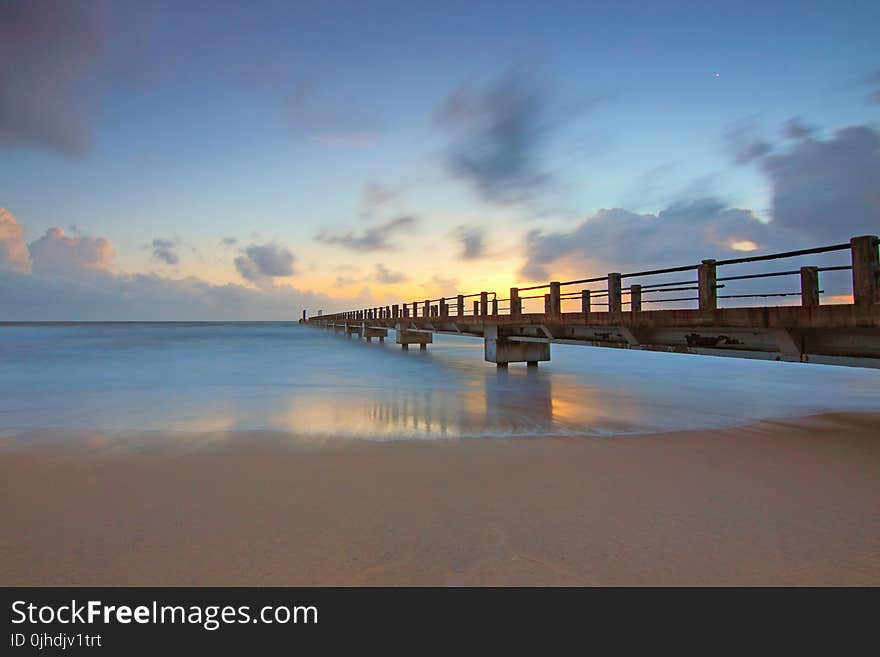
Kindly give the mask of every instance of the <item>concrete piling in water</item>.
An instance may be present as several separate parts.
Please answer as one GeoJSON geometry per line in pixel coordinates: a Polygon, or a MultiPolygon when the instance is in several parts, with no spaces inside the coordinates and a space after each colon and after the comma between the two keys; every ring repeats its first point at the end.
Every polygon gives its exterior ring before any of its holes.
{"type": "Polygon", "coordinates": [[[531,340],[527,341],[511,336],[504,336],[499,330],[498,326],[491,325],[486,327],[484,331],[484,360],[505,368],[509,362],[525,362],[532,366],[537,366],[538,361],[550,361],[550,344],[548,340],[531,340]]]}

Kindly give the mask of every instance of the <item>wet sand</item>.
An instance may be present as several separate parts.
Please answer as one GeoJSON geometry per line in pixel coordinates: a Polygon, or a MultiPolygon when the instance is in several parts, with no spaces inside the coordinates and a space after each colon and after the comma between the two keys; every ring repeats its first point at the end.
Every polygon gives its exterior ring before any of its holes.
{"type": "Polygon", "coordinates": [[[84,434],[0,439],[0,585],[880,585],[880,414],[844,414],[771,422],[722,431],[669,433],[652,436],[441,440],[382,443],[334,440],[304,441],[280,434],[137,435],[108,437],[84,434]]]}

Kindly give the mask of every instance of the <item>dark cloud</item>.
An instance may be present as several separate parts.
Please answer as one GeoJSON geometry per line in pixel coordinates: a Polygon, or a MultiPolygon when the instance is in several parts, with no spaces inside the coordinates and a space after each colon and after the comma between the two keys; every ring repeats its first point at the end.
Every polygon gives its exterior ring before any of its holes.
{"type": "Polygon", "coordinates": [[[752,245],[756,248],[797,245],[797,241],[782,233],[774,226],[762,222],[748,210],[728,207],[716,198],[705,198],[686,203],[676,203],[656,214],[637,214],[620,208],[600,210],[577,225],[572,231],[552,233],[531,230],[527,239],[527,261],[521,273],[528,280],[548,280],[551,275],[550,265],[574,263],[587,274],[601,275],[604,267],[612,267],[620,271],[635,271],[639,269],[696,263],[705,258],[720,258],[737,252],[737,246],[752,245]]]}
{"type": "Polygon", "coordinates": [[[66,0],[5,0],[0,5],[0,143],[32,145],[53,149],[69,155],[80,155],[86,151],[91,141],[89,118],[95,90],[95,78],[104,60],[108,39],[108,3],[99,1],[89,2],[70,2],[66,0]]]}
{"type": "Polygon", "coordinates": [[[738,165],[746,165],[764,156],[772,150],[772,145],[768,142],[757,137],[754,122],[750,120],[738,122],[730,126],[726,132],[725,139],[728,148],[732,155],[734,162],[738,165]]]}
{"type": "Polygon", "coordinates": [[[363,252],[390,251],[396,249],[391,240],[398,231],[411,230],[417,222],[417,217],[405,215],[366,229],[360,235],[350,231],[342,235],[333,235],[324,230],[316,236],[316,240],[325,244],[338,245],[350,250],[363,252]]]}
{"type": "Polygon", "coordinates": [[[452,131],[454,136],[446,163],[454,174],[474,186],[480,195],[492,202],[508,203],[524,200],[539,192],[549,182],[550,174],[543,169],[542,158],[551,124],[548,94],[529,73],[517,69],[483,88],[470,83],[460,86],[447,97],[439,112],[439,120],[452,131]]]}
{"type": "Polygon", "coordinates": [[[247,280],[256,281],[262,281],[268,278],[293,276],[295,257],[288,249],[274,243],[268,243],[261,245],[253,244],[241,249],[241,255],[235,258],[234,263],[241,276],[247,280]]]}
{"type": "Polygon", "coordinates": [[[227,247],[232,247],[238,244],[238,239],[235,237],[223,237],[220,242],[222,246],[227,247]]]}
{"type": "Polygon", "coordinates": [[[790,139],[803,139],[809,137],[814,133],[814,129],[804,124],[799,118],[794,117],[785,122],[783,129],[783,134],[790,139]]]}
{"type": "Polygon", "coordinates": [[[875,234],[880,226],[880,132],[866,124],[839,129],[828,139],[803,139],[792,144],[789,148],[763,156],[758,163],[772,185],[772,212],[774,224],[794,231],[808,239],[819,242],[834,242],[861,234],[875,234]]]}
{"type": "Polygon", "coordinates": [[[396,272],[388,270],[384,264],[380,263],[375,265],[374,280],[383,284],[394,284],[406,281],[410,278],[402,272],[396,272]]]}
{"type": "Polygon", "coordinates": [[[152,242],[149,247],[152,251],[152,258],[165,264],[170,265],[176,265],[180,263],[180,258],[176,250],[180,244],[179,240],[168,240],[160,238],[156,238],[152,242]]]}
{"type": "Polygon", "coordinates": [[[29,249],[33,272],[42,275],[72,275],[82,272],[105,271],[116,254],[109,240],[87,236],[67,236],[62,228],[55,227],[48,229],[44,235],[30,244],[29,249]]]}
{"type": "Polygon", "coordinates": [[[0,208],[0,271],[30,272],[31,268],[30,254],[24,239],[23,227],[18,224],[16,218],[7,210],[0,208]]]}
{"type": "Polygon", "coordinates": [[[473,226],[459,226],[456,232],[456,236],[459,240],[461,244],[461,249],[460,258],[464,260],[472,260],[477,259],[483,256],[485,252],[485,236],[483,227],[473,226]]]}

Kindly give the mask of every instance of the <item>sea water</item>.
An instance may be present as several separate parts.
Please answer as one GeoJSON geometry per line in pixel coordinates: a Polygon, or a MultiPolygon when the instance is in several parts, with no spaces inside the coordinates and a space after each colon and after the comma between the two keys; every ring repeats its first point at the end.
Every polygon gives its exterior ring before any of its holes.
{"type": "Polygon", "coordinates": [[[391,333],[384,343],[369,342],[290,323],[94,323],[0,325],[0,431],[59,429],[114,431],[196,431],[273,430],[308,436],[335,436],[371,439],[557,435],[610,435],[736,426],[762,419],[792,417],[821,412],[859,410],[880,411],[880,370],[561,345],[552,345],[552,360],[536,369],[514,364],[506,371],[484,361],[482,339],[437,335],[426,351],[402,351],[391,333]]]}

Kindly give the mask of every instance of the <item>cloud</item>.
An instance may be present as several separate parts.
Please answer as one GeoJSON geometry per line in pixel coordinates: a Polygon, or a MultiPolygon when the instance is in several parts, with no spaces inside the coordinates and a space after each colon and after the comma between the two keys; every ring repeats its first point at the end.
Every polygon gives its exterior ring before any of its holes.
{"type": "MultiPolygon", "coordinates": [[[[174,279],[156,274],[117,274],[109,268],[115,250],[107,239],[83,236],[69,237],[59,228],[53,228],[30,245],[30,257],[22,239],[21,228],[10,213],[0,210],[0,306],[6,321],[64,321],[225,320],[259,319],[268,320],[295,320],[304,307],[314,315],[319,308],[327,312],[375,305],[375,300],[366,289],[354,297],[334,299],[324,294],[300,290],[268,281],[258,288],[232,284],[214,285],[194,277],[174,279]],[[33,271],[29,273],[26,264],[33,260],[33,271]]],[[[256,254],[255,265],[270,269],[280,266],[262,251],[256,254]]]]}
{"type": "Polygon", "coordinates": [[[238,239],[235,237],[225,237],[221,239],[220,244],[225,247],[232,247],[238,244],[238,239]]]}
{"type": "Polygon", "coordinates": [[[394,272],[387,269],[384,264],[379,263],[375,265],[374,281],[375,280],[380,283],[387,284],[394,284],[406,281],[410,278],[402,272],[394,272]]]}
{"type": "Polygon", "coordinates": [[[176,265],[180,263],[180,258],[175,249],[179,246],[179,240],[168,240],[160,238],[155,238],[149,246],[152,250],[152,258],[168,265],[176,265]]]}
{"type": "Polygon", "coordinates": [[[725,140],[735,163],[740,166],[748,164],[762,157],[771,151],[772,147],[770,143],[755,136],[756,129],[753,121],[747,120],[738,122],[730,126],[725,134],[725,140]]]}
{"type": "Polygon", "coordinates": [[[68,275],[80,272],[92,272],[105,270],[110,264],[116,253],[108,239],[85,236],[68,237],[62,228],[55,227],[48,229],[44,235],[30,244],[29,249],[34,273],[44,275],[68,275]]]}
{"type": "Polygon", "coordinates": [[[397,198],[397,193],[388,187],[380,183],[373,181],[369,181],[364,187],[361,204],[362,209],[361,214],[365,217],[371,217],[374,212],[391,202],[397,198]]]}
{"type": "Polygon", "coordinates": [[[367,229],[360,236],[351,231],[342,235],[333,235],[324,230],[316,236],[316,240],[326,244],[337,245],[350,250],[363,252],[386,251],[393,251],[396,247],[391,241],[396,232],[403,230],[411,230],[417,222],[417,218],[410,215],[404,215],[367,229]]]}
{"type": "Polygon", "coordinates": [[[790,139],[803,139],[811,136],[815,132],[814,129],[806,125],[797,117],[794,117],[785,122],[783,129],[783,134],[790,139]]]}
{"type": "Polygon", "coordinates": [[[869,102],[876,104],[880,104],[880,69],[876,69],[865,81],[867,85],[878,87],[868,95],[869,102]]]}
{"type": "Polygon", "coordinates": [[[456,237],[461,241],[461,249],[460,258],[463,260],[472,260],[477,259],[483,256],[485,252],[485,237],[483,228],[475,226],[459,226],[456,232],[456,237]]]}
{"type": "Polygon", "coordinates": [[[241,255],[235,258],[234,263],[241,276],[249,281],[262,281],[268,278],[293,276],[295,257],[288,249],[274,243],[268,243],[261,245],[252,244],[242,249],[241,255]]]}
{"type": "Polygon", "coordinates": [[[790,246],[798,242],[771,225],[762,222],[749,210],[728,207],[716,198],[705,198],[684,203],[676,203],[656,214],[637,214],[621,208],[600,210],[577,225],[572,231],[549,233],[533,230],[527,237],[527,259],[521,274],[528,280],[547,281],[552,273],[550,266],[575,267],[587,274],[601,275],[607,266],[619,271],[636,271],[640,269],[697,263],[704,258],[729,256],[744,248],[764,248],[786,244],[790,246]]]}
{"type": "Polygon", "coordinates": [[[492,202],[505,203],[522,201],[540,191],[550,181],[550,175],[543,169],[541,161],[550,126],[547,94],[532,77],[520,70],[516,70],[481,88],[469,82],[453,90],[445,100],[439,111],[439,121],[455,135],[447,157],[447,165],[453,174],[471,184],[482,197],[492,202]]]}
{"type": "Polygon", "coordinates": [[[257,289],[234,284],[214,285],[194,277],[174,279],[155,274],[118,275],[108,271],[102,271],[90,276],[50,277],[12,272],[0,272],[0,302],[4,309],[4,319],[11,321],[134,321],[296,320],[304,307],[312,316],[321,308],[325,313],[375,305],[375,300],[365,291],[355,297],[334,299],[324,294],[271,284],[257,289]]]}
{"type": "Polygon", "coordinates": [[[792,144],[788,149],[771,152],[759,158],[757,164],[772,184],[772,212],[774,224],[794,231],[812,241],[827,243],[845,240],[852,236],[863,234],[875,234],[880,224],[880,132],[866,124],[839,129],[828,139],[805,138],[792,144]]]}
{"type": "Polygon", "coordinates": [[[0,208],[0,270],[4,271],[25,272],[31,272],[31,261],[29,252],[23,236],[23,228],[17,222],[16,218],[7,210],[0,208]]]}
{"type": "Polygon", "coordinates": [[[312,136],[312,140],[326,146],[338,148],[369,148],[375,146],[378,138],[376,133],[367,131],[358,132],[354,131],[345,131],[341,132],[330,132],[320,133],[312,136]]]}
{"type": "Polygon", "coordinates": [[[0,13],[0,143],[45,147],[72,156],[82,155],[89,147],[91,140],[89,117],[95,94],[95,78],[104,60],[108,39],[108,2],[69,2],[65,0],[4,0],[0,13]]]}

